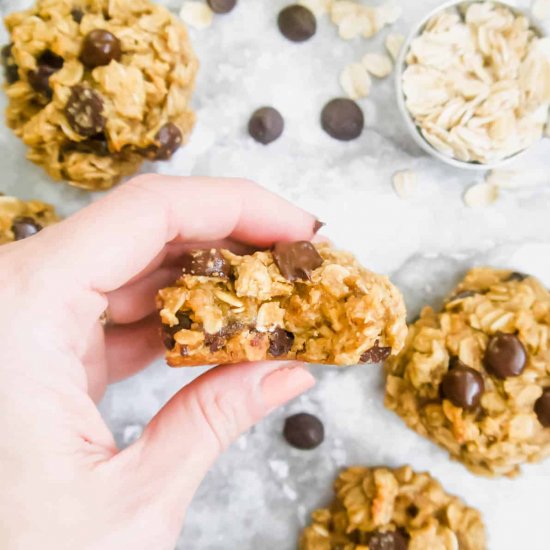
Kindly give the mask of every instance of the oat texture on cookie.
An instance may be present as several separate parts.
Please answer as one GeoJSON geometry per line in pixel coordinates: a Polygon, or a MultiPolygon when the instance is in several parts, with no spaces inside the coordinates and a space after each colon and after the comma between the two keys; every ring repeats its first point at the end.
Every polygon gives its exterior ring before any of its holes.
{"type": "Polygon", "coordinates": [[[240,256],[225,250],[195,250],[183,258],[183,274],[173,286],[160,290],[158,299],[168,363],[172,366],[187,366],[271,359],[297,359],[314,363],[344,365],[381,362],[402,348],[406,334],[405,309],[402,296],[387,278],[363,269],[351,254],[333,249],[325,244],[314,245],[304,242],[278,243],[271,250],[240,256]]]}
{"type": "Polygon", "coordinates": [[[41,166],[55,179],[65,179],[72,185],[91,190],[107,189],[124,176],[134,173],[145,159],[158,160],[168,159],[186,140],[194,124],[194,115],[189,104],[198,64],[183,25],[164,8],[148,0],[39,0],[30,10],[9,14],[5,20],[11,42],[2,50],[8,106],[6,111],[7,123],[28,147],[28,158],[41,166]]]}
{"type": "Polygon", "coordinates": [[[474,473],[490,476],[513,476],[519,473],[521,464],[538,461],[550,453],[550,292],[535,278],[521,273],[487,268],[475,268],[470,271],[447,300],[440,313],[426,306],[417,321],[410,326],[406,344],[401,354],[387,362],[386,406],[400,415],[410,427],[447,449],[452,457],[462,462],[474,473]]]}
{"type": "Polygon", "coordinates": [[[415,473],[409,466],[396,469],[353,467],[341,472],[334,484],[335,498],[329,507],[313,511],[311,524],[302,531],[299,546],[300,550],[421,550],[451,549],[486,550],[485,529],[479,512],[467,506],[458,498],[446,493],[440,483],[426,473],[415,473]]]}
{"type": "Polygon", "coordinates": [[[36,200],[24,201],[12,196],[0,195],[0,245],[29,237],[37,233],[45,227],[59,221],[54,209],[51,205],[36,200]]]}

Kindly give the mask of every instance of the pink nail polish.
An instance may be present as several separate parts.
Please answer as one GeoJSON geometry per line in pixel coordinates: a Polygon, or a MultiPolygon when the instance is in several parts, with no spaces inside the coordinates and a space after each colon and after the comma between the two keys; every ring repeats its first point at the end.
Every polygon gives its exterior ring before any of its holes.
{"type": "Polygon", "coordinates": [[[302,366],[292,368],[286,367],[269,373],[261,382],[261,388],[265,404],[270,410],[281,405],[301,394],[315,385],[315,378],[302,366]]]}
{"type": "Polygon", "coordinates": [[[322,227],[324,227],[326,224],[317,219],[316,219],[314,223],[313,229],[313,233],[314,235],[318,233],[322,227]]]}

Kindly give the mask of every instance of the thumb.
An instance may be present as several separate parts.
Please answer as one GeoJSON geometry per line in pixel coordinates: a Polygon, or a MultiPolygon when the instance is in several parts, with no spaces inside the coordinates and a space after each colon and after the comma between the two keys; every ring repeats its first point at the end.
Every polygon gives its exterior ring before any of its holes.
{"type": "Polygon", "coordinates": [[[315,384],[315,378],[298,362],[261,362],[216,367],[182,389],[164,406],[148,425],[139,440],[123,452],[137,455],[142,473],[150,485],[152,480],[157,480],[159,493],[170,493],[181,507],[189,502],[205,474],[221,452],[241,434],[277,407],[304,392],[315,384]]]}

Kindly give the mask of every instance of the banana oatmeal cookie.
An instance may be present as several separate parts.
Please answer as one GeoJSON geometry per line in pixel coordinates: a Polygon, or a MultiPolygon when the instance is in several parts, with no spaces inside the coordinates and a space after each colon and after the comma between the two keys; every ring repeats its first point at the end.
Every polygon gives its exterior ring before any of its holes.
{"type": "Polygon", "coordinates": [[[297,359],[314,363],[345,365],[380,362],[401,349],[406,336],[405,309],[401,294],[386,278],[363,269],[351,254],[334,250],[328,245],[302,241],[278,243],[269,251],[258,251],[251,255],[239,256],[227,250],[198,250],[188,253],[183,259],[183,274],[174,286],[160,290],[158,298],[168,362],[171,366],[188,366],[268,359],[297,359]]]}
{"type": "Polygon", "coordinates": [[[401,354],[387,362],[386,406],[400,415],[410,427],[447,449],[452,457],[462,462],[474,473],[491,476],[518,475],[521,463],[538,461],[550,453],[550,294],[536,278],[521,273],[487,268],[475,268],[470,271],[447,300],[439,314],[429,307],[424,308],[419,319],[410,328],[405,347],[401,354]]]}
{"type": "Polygon", "coordinates": [[[148,0],[38,0],[33,9],[8,15],[5,21],[12,42],[2,49],[8,107],[6,113],[8,124],[29,148],[28,158],[41,166],[55,179],[66,179],[71,185],[92,190],[107,189],[124,176],[134,173],[145,159],[168,159],[188,137],[195,120],[189,104],[198,65],[184,26],[164,8],[148,0]]]}
{"type": "Polygon", "coordinates": [[[315,510],[312,515],[312,524],[305,528],[300,539],[299,550],[486,550],[485,529],[479,512],[466,506],[459,498],[448,495],[439,483],[427,473],[415,473],[409,466],[396,469],[382,468],[352,467],[342,472],[336,480],[334,486],[336,497],[329,508],[315,510]]]}

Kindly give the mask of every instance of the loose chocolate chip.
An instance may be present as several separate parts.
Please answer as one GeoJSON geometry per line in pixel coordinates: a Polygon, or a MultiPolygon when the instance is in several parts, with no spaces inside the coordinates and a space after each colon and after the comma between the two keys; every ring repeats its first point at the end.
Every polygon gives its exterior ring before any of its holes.
{"type": "Polygon", "coordinates": [[[324,428],[323,424],[316,416],[306,413],[300,413],[288,417],[285,421],[283,432],[284,437],[289,444],[301,450],[310,450],[319,446],[324,441],[324,428]]]}
{"type": "Polygon", "coordinates": [[[269,353],[274,357],[279,357],[287,354],[291,350],[294,339],[293,333],[286,331],[280,327],[276,327],[273,331],[269,333],[269,353]]]}
{"type": "Polygon", "coordinates": [[[248,124],[248,129],[250,136],[258,142],[266,145],[276,140],[282,135],[284,128],[284,120],[280,113],[275,109],[271,107],[262,107],[254,112],[251,117],[248,124]]]}
{"type": "Polygon", "coordinates": [[[368,545],[369,550],[407,550],[408,546],[408,541],[404,535],[399,531],[390,531],[384,532],[378,531],[374,531],[369,538],[368,545]]]}
{"type": "Polygon", "coordinates": [[[512,272],[508,277],[505,282],[510,282],[514,281],[521,282],[528,278],[529,276],[530,275],[524,273],[518,272],[512,272]]]}
{"type": "Polygon", "coordinates": [[[29,237],[39,232],[43,227],[38,223],[31,217],[16,217],[13,222],[11,228],[14,235],[14,240],[21,240],[29,237]]]}
{"type": "Polygon", "coordinates": [[[321,124],[323,129],[333,138],[343,141],[347,141],[355,139],[361,135],[364,125],[364,118],[363,113],[359,106],[352,100],[345,98],[336,98],[327,103],[323,109],[321,115],[321,124]]]}
{"type": "Polygon", "coordinates": [[[298,241],[294,242],[280,242],[275,244],[273,251],[273,258],[283,277],[292,282],[298,280],[309,280],[312,272],[323,264],[323,260],[312,243],[308,241],[298,241]]]}
{"type": "Polygon", "coordinates": [[[288,39],[294,42],[302,42],[307,40],[315,34],[316,30],[316,20],[314,15],[310,10],[303,6],[299,5],[290,5],[282,10],[279,14],[278,19],[278,26],[282,34],[288,39]]]}
{"type": "Polygon", "coordinates": [[[540,423],[545,427],[550,427],[550,388],[545,388],[540,398],[535,402],[534,409],[540,423]]]}
{"type": "Polygon", "coordinates": [[[182,270],[183,274],[188,274],[196,276],[203,276],[225,278],[229,277],[231,266],[223,256],[219,250],[215,249],[201,249],[189,251],[180,258],[182,270]]]}
{"type": "Polygon", "coordinates": [[[497,333],[489,341],[484,358],[484,363],[487,370],[494,375],[502,379],[518,376],[522,373],[526,366],[527,360],[527,353],[523,345],[516,335],[512,334],[497,333]]]}
{"type": "Polygon", "coordinates": [[[94,68],[100,66],[108,65],[112,60],[119,61],[122,55],[121,42],[115,35],[103,29],[96,29],[91,31],[85,36],[80,56],[80,59],[85,66],[89,68],[94,68]]]}
{"type": "Polygon", "coordinates": [[[154,158],[157,160],[166,160],[170,159],[174,152],[181,146],[183,139],[181,131],[175,124],[168,122],[161,127],[156,134],[154,139],[158,142],[158,147],[154,148],[154,158]]]}
{"type": "Polygon", "coordinates": [[[104,131],[106,120],[103,114],[103,101],[100,95],[89,87],[77,85],[72,88],[71,93],[64,109],[64,113],[72,129],[80,135],[90,137],[104,131]]]}
{"type": "Polygon", "coordinates": [[[377,341],[374,346],[366,351],[361,355],[360,360],[363,363],[380,363],[386,360],[390,356],[391,352],[391,347],[379,347],[377,341]]]}
{"type": "Polygon", "coordinates": [[[74,21],[78,23],[82,21],[84,14],[82,10],[78,8],[75,8],[71,10],[71,15],[74,21]]]}
{"type": "Polygon", "coordinates": [[[481,400],[485,387],[482,375],[474,369],[469,367],[456,358],[452,362],[449,370],[444,377],[441,384],[441,389],[443,397],[448,400],[454,405],[465,410],[473,410],[477,408],[481,400]]]}
{"type": "Polygon", "coordinates": [[[63,58],[55,54],[49,50],[45,50],[37,59],[37,68],[28,72],[27,77],[29,83],[34,90],[42,94],[47,98],[51,98],[52,94],[52,90],[49,84],[49,78],[63,67],[64,62],[63,58]]]}
{"type": "Polygon", "coordinates": [[[11,84],[19,80],[18,67],[13,56],[12,52],[12,48],[13,44],[9,44],[2,47],[1,54],[2,62],[4,69],[5,78],[8,84],[11,84]]]}
{"type": "Polygon", "coordinates": [[[227,13],[234,9],[234,8],[238,0],[207,0],[208,4],[214,13],[223,14],[227,13]]]}

